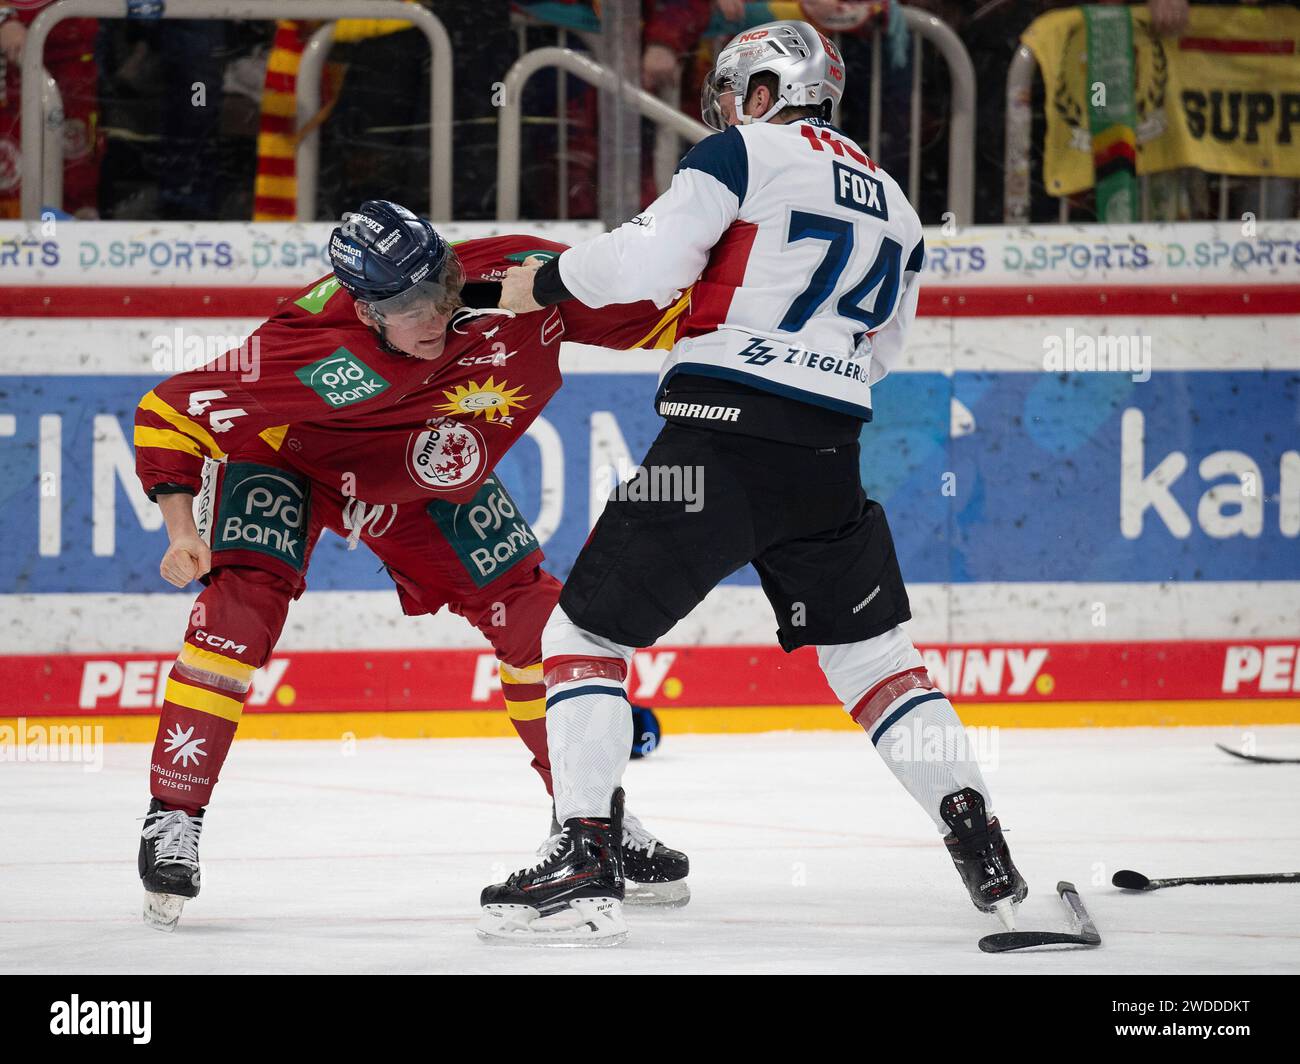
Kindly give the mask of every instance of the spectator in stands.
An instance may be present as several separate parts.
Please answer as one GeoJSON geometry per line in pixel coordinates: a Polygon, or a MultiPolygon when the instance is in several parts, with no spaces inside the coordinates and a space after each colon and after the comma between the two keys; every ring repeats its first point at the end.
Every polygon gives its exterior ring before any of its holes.
{"type": "MultiPolygon", "coordinates": [[[[98,217],[98,187],[102,140],[100,132],[97,85],[98,71],[94,53],[98,19],[66,19],[56,25],[47,39],[43,60],[46,69],[53,76],[62,97],[64,172],[63,208],[81,218],[98,217]]],[[[0,90],[0,217],[15,218],[20,214],[21,140],[21,62],[28,27],[50,0],[29,0],[20,7],[0,4],[0,90]]]]}

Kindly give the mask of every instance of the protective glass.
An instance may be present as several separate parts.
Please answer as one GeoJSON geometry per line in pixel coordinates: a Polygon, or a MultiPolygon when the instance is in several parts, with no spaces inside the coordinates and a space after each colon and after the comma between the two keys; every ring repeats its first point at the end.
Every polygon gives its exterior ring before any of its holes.
{"type": "Polygon", "coordinates": [[[401,293],[385,299],[367,302],[371,312],[381,324],[398,318],[419,316],[448,315],[461,306],[460,294],[464,283],[464,274],[460,262],[454,254],[450,254],[438,277],[426,277],[401,293]]]}
{"type": "Polygon", "coordinates": [[[739,70],[733,65],[712,70],[704,80],[701,89],[701,111],[702,121],[711,128],[717,131],[724,131],[727,127],[725,115],[721,106],[722,95],[736,95],[741,90],[739,70]]]}

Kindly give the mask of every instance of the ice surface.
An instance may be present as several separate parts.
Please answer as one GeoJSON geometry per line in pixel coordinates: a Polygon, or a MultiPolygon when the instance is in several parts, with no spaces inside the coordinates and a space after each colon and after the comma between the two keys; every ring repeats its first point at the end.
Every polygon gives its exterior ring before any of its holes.
{"type": "MultiPolygon", "coordinates": [[[[1108,886],[1112,871],[1126,866],[1153,876],[1300,870],[1300,829],[1293,814],[1300,766],[1257,766],[1230,759],[1211,744],[1241,739],[1233,728],[1002,730],[988,780],[1014,854],[1031,887],[1020,927],[1067,929],[1055,882],[1075,881],[1104,938],[1100,950],[991,956],[977,951],[976,940],[999,926],[972,908],[931,824],[881,764],[864,735],[851,732],[667,737],[660,751],[628,769],[629,804],[660,837],[691,854],[693,898],[685,910],[629,910],[630,938],[608,950],[542,950],[483,945],[474,934],[479,888],[527,860],[547,829],[549,805],[516,740],[238,742],[232,751],[204,828],[204,886],[172,936],[143,927],[135,860],[139,823],[147,805],[147,744],[109,745],[100,772],[69,764],[0,764],[0,970],[7,972],[1300,972],[1300,886],[1186,887],[1134,896],[1108,886]]],[[[1254,728],[1261,753],[1300,754],[1300,727],[1254,728]]]]}

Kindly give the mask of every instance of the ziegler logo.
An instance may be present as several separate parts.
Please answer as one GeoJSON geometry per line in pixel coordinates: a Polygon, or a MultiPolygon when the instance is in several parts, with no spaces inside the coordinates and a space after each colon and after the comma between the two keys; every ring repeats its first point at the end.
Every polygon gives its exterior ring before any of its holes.
{"type": "Polygon", "coordinates": [[[332,355],[297,370],[295,374],[302,383],[316,392],[332,410],[362,402],[384,392],[390,386],[388,381],[344,347],[340,347],[332,355]]]}
{"type": "Polygon", "coordinates": [[[472,482],[483,467],[485,450],[482,439],[473,428],[446,417],[432,420],[426,429],[412,436],[407,458],[408,472],[416,483],[431,490],[450,490],[472,482]]]}

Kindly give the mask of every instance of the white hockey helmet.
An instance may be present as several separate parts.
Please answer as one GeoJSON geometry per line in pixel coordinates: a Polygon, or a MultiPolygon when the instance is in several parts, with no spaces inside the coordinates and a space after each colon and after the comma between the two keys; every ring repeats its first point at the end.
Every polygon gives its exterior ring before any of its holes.
{"type": "Polygon", "coordinates": [[[727,128],[720,98],[729,94],[735,97],[735,110],[742,123],[767,121],[785,107],[821,106],[828,121],[842,96],[845,78],[845,66],[838,50],[830,40],[808,23],[795,20],[783,20],[752,27],[734,38],[722,49],[701,90],[701,112],[704,123],[718,131],[727,128]],[[743,107],[752,74],[769,71],[778,77],[778,93],[774,106],[763,116],[756,118],[743,114],[743,107]]]}

